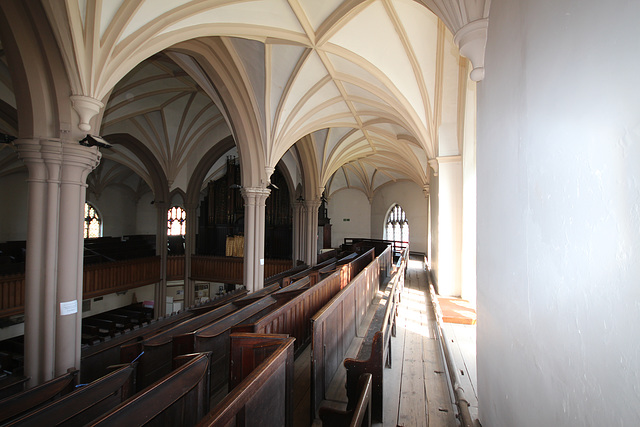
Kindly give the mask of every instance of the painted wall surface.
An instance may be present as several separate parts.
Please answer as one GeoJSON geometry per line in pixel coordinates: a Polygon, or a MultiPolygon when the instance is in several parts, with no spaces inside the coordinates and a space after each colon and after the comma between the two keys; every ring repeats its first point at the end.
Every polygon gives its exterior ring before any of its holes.
{"type": "Polygon", "coordinates": [[[412,182],[395,182],[383,186],[377,190],[371,204],[371,238],[382,239],[384,227],[389,211],[396,203],[400,205],[405,212],[409,223],[410,243],[410,250],[427,254],[427,238],[428,216],[429,209],[428,200],[425,196],[421,187],[412,182]]]}
{"type": "Polygon", "coordinates": [[[453,159],[449,158],[439,159],[438,176],[439,185],[438,198],[439,211],[438,216],[438,251],[439,263],[438,267],[437,292],[441,295],[461,297],[461,293],[462,251],[462,216],[463,212],[462,193],[462,163],[459,155],[453,159]]]}
{"type": "Polygon", "coordinates": [[[26,240],[27,232],[27,216],[28,194],[28,186],[26,181],[28,174],[25,167],[24,173],[16,173],[6,176],[0,178],[0,242],[20,240],[26,240]]]}
{"type": "Polygon", "coordinates": [[[157,208],[151,202],[154,198],[153,193],[148,193],[141,197],[137,204],[136,229],[135,234],[148,235],[156,235],[157,208]]]}
{"type": "Polygon", "coordinates": [[[438,232],[439,226],[438,218],[439,208],[439,201],[438,197],[439,189],[439,177],[434,172],[432,168],[429,168],[430,177],[429,198],[429,225],[428,230],[429,248],[428,261],[430,266],[432,279],[437,283],[439,259],[438,256],[438,242],[439,236],[438,232]]]}
{"type": "Polygon", "coordinates": [[[332,228],[331,245],[335,248],[342,244],[345,237],[354,237],[371,238],[371,207],[368,199],[365,194],[361,191],[353,189],[347,189],[338,192],[332,195],[328,204],[328,215],[331,220],[332,228]],[[344,219],[349,219],[349,221],[344,221],[344,219]]]}
{"type": "Polygon", "coordinates": [[[116,186],[107,186],[97,200],[92,194],[87,194],[87,201],[93,205],[97,210],[102,219],[103,229],[103,236],[119,236],[136,234],[137,214],[137,204],[129,191],[116,186]]]}
{"type": "Polygon", "coordinates": [[[114,293],[91,299],[91,309],[82,313],[83,318],[95,315],[129,305],[135,302],[140,302],[153,300],[154,296],[154,285],[147,285],[126,291],[124,294],[119,295],[114,293]]]}
{"type": "Polygon", "coordinates": [[[640,2],[617,0],[608,1],[556,2],[492,0],[485,66],[486,78],[479,84],[477,166],[478,175],[477,294],[478,393],[480,421],[484,426],[640,426],[640,343],[640,262],[640,86],[638,82],[640,39],[637,27],[640,2]]]}

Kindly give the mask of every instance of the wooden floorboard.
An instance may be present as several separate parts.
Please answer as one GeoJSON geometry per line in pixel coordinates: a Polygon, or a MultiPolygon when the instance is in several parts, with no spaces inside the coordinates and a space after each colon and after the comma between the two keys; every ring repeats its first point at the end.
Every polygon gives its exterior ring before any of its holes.
{"type": "MultiPolygon", "coordinates": [[[[447,381],[447,376],[438,342],[435,335],[435,318],[433,314],[425,271],[421,264],[410,263],[401,302],[398,311],[398,324],[396,337],[392,338],[392,367],[384,371],[384,400],[383,423],[373,424],[377,426],[407,426],[450,427],[459,425],[455,416],[447,381]]],[[[295,362],[296,382],[294,389],[294,426],[322,426],[319,419],[310,420],[309,407],[309,379],[303,382],[307,385],[298,385],[302,375],[310,376],[310,353],[308,348],[295,362]]],[[[342,409],[346,408],[346,392],[344,388],[346,373],[342,365],[331,382],[327,395],[330,400],[323,401],[322,405],[342,409]]],[[[357,352],[361,338],[356,338],[349,350],[349,356],[353,357],[357,352]]],[[[361,327],[365,329],[376,308],[373,303],[361,327]]],[[[358,335],[364,335],[361,328],[358,335]]]]}

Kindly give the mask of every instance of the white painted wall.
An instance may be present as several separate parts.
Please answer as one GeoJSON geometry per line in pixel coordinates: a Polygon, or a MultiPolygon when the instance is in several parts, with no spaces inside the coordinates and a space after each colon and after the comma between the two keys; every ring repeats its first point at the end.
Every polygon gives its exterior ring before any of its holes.
{"type": "Polygon", "coordinates": [[[137,214],[137,205],[130,192],[120,187],[114,186],[107,186],[97,200],[93,194],[87,194],[87,201],[93,205],[97,210],[102,219],[103,229],[103,236],[119,236],[136,234],[137,214]]]}
{"type": "Polygon", "coordinates": [[[477,328],[478,395],[481,424],[494,427],[529,426],[640,426],[640,344],[640,262],[640,86],[638,82],[640,39],[636,20],[640,14],[640,2],[623,0],[567,2],[492,0],[484,80],[479,86],[477,163],[478,193],[478,265],[477,328]]]}
{"type": "Polygon", "coordinates": [[[26,240],[27,232],[27,214],[28,188],[26,180],[28,176],[26,167],[23,172],[16,173],[6,176],[0,178],[0,242],[20,240],[26,240]]]}
{"type": "Polygon", "coordinates": [[[439,209],[439,202],[438,198],[439,188],[439,177],[434,172],[432,168],[429,168],[430,179],[429,192],[429,211],[428,242],[429,246],[428,253],[428,261],[430,265],[432,280],[435,280],[437,285],[437,278],[439,262],[438,253],[438,241],[439,237],[438,233],[439,225],[438,217],[439,209]]]}
{"type": "Polygon", "coordinates": [[[83,318],[88,317],[129,305],[135,302],[141,302],[151,300],[154,298],[154,285],[148,285],[128,290],[123,294],[119,295],[114,293],[91,299],[91,309],[81,314],[83,318]]]}
{"type": "Polygon", "coordinates": [[[428,200],[425,196],[421,187],[412,182],[396,182],[387,184],[378,189],[373,198],[371,205],[371,229],[370,233],[372,238],[382,239],[384,227],[389,210],[394,204],[398,203],[405,212],[409,223],[410,241],[410,250],[417,252],[427,253],[427,238],[428,216],[429,211],[428,200]]]}
{"type": "Polygon", "coordinates": [[[156,233],[157,210],[155,206],[150,203],[154,198],[153,193],[148,193],[141,197],[137,204],[136,229],[136,234],[145,235],[155,235],[156,233]]]}
{"type": "Polygon", "coordinates": [[[371,207],[365,194],[361,191],[353,189],[345,189],[333,194],[330,199],[327,207],[332,226],[331,246],[335,248],[340,246],[346,237],[354,237],[371,238],[371,207]],[[351,221],[343,221],[348,218],[351,221]]]}

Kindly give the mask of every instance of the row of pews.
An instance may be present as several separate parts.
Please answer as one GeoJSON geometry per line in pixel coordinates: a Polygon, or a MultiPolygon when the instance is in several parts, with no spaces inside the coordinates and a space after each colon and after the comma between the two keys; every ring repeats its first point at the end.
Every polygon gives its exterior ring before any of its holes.
{"type": "MultiPolygon", "coordinates": [[[[332,257],[311,268],[304,266],[266,281],[267,287],[248,295],[245,290],[226,295],[204,307],[197,307],[83,348],[80,373],[71,371],[68,375],[0,401],[0,422],[8,425],[293,425],[293,361],[310,342],[314,348],[326,344],[331,337],[339,337],[338,324],[323,323],[325,344],[315,342],[318,315],[349,297],[353,300],[353,315],[344,318],[362,319],[381,284],[393,268],[389,249],[376,252],[375,248],[332,257]]],[[[311,365],[321,366],[325,376],[329,377],[328,358],[335,357],[327,351],[316,360],[312,357],[311,365]]],[[[318,408],[312,403],[313,419],[318,408]]]]}

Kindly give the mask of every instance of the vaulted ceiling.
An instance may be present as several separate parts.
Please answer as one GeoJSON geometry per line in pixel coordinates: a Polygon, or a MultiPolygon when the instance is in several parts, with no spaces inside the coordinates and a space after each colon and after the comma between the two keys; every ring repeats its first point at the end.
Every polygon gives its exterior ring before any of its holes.
{"type": "MultiPolygon", "coordinates": [[[[370,198],[380,186],[392,181],[409,180],[424,188],[429,184],[429,162],[440,156],[460,155],[469,110],[475,111],[469,61],[460,55],[452,34],[471,21],[486,16],[489,1],[443,0],[288,0],[164,1],[156,0],[122,1],[66,0],[61,8],[59,0],[42,0],[61,50],[74,94],[89,96],[106,103],[100,127],[101,135],[128,133],[144,144],[160,164],[171,187],[184,189],[199,157],[219,141],[232,134],[241,157],[250,152],[268,172],[302,138],[308,139],[303,149],[312,152],[316,168],[315,185],[331,194],[346,188],[360,189],[370,198]]],[[[149,172],[135,154],[121,146],[104,156],[126,165],[150,184],[149,172]]]]}

